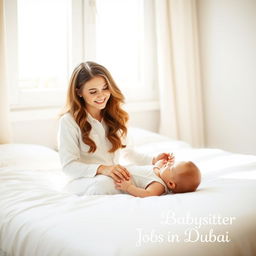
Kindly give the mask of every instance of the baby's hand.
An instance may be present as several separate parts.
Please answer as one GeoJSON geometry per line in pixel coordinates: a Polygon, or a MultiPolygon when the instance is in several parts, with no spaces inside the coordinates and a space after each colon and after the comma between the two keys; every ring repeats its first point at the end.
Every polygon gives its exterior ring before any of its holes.
{"type": "Polygon", "coordinates": [[[152,164],[154,165],[155,164],[160,160],[162,160],[166,161],[165,163],[167,163],[167,161],[169,161],[173,160],[171,159],[174,158],[173,153],[172,154],[168,153],[162,153],[153,158],[152,164]]]}
{"type": "Polygon", "coordinates": [[[160,168],[161,168],[166,165],[173,165],[175,161],[175,158],[173,154],[170,154],[167,159],[162,159],[157,161],[154,166],[160,168]]]}
{"type": "Polygon", "coordinates": [[[162,168],[164,166],[167,161],[165,160],[158,160],[155,164],[154,166],[158,168],[162,168]]]}
{"type": "Polygon", "coordinates": [[[175,156],[172,154],[174,153],[170,154],[167,161],[166,162],[167,165],[173,165],[175,161],[175,156]]]}
{"type": "Polygon", "coordinates": [[[131,175],[129,179],[130,180],[127,180],[115,181],[116,189],[118,189],[126,192],[128,188],[132,183],[131,175]]]}

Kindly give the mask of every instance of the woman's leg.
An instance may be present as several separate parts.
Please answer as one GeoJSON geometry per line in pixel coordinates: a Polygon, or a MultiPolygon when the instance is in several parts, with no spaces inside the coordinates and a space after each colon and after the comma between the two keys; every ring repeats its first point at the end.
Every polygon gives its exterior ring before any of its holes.
{"type": "Polygon", "coordinates": [[[74,180],[70,182],[65,186],[64,191],[81,196],[82,195],[104,195],[108,194],[109,195],[116,194],[120,194],[123,192],[121,191],[116,189],[115,186],[113,179],[107,176],[103,175],[98,175],[92,178],[81,178],[74,180]]]}
{"type": "Polygon", "coordinates": [[[115,184],[113,179],[107,176],[103,175],[98,175],[94,177],[95,179],[95,184],[93,189],[90,189],[90,193],[97,195],[104,195],[108,194],[109,195],[116,194],[120,194],[123,192],[115,188],[115,184]]]}

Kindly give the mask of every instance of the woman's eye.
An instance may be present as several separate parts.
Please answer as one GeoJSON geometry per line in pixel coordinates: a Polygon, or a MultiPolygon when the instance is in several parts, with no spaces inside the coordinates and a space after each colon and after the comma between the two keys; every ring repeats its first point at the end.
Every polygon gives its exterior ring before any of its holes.
{"type": "Polygon", "coordinates": [[[90,94],[95,94],[97,92],[95,91],[91,91],[90,94]]]}

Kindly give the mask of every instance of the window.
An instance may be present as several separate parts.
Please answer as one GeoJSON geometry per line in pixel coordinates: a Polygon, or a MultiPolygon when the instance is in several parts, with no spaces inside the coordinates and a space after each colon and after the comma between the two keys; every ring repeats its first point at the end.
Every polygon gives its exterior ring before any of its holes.
{"type": "Polygon", "coordinates": [[[22,89],[27,88],[43,89],[46,88],[59,88],[66,84],[68,71],[68,37],[69,33],[68,18],[69,0],[17,0],[17,19],[18,41],[18,87],[22,89]]]}
{"type": "Polygon", "coordinates": [[[154,52],[154,26],[153,1],[149,0],[96,0],[96,60],[109,68],[115,79],[122,90],[125,94],[127,99],[131,101],[155,99],[156,95],[155,78],[154,74],[156,59],[154,52]]]}
{"type": "Polygon", "coordinates": [[[69,0],[5,0],[7,45],[7,67],[10,89],[10,99],[12,108],[23,108],[60,106],[64,104],[69,76],[75,65],[83,60],[83,9],[82,1],[77,0],[73,1],[69,0]]]}
{"type": "Polygon", "coordinates": [[[154,50],[154,29],[153,0],[9,0],[5,2],[6,12],[8,73],[12,108],[20,108],[60,106],[64,103],[68,81],[71,73],[76,65],[85,60],[94,60],[104,65],[109,69],[117,83],[125,94],[128,101],[151,100],[156,98],[156,93],[154,73],[155,59],[154,50]]]}

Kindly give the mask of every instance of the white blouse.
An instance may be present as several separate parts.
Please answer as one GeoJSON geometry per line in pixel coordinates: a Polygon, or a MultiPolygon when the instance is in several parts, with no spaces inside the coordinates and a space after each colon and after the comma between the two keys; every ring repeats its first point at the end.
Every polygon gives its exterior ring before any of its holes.
{"type": "Polygon", "coordinates": [[[89,146],[82,141],[81,131],[80,128],[70,113],[67,113],[61,117],[59,122],[58,137],[58,145],[59,155],[64,173],[72,179],[75,179],[83,177],[95,177],[97,170],[100,165],[114,165],[119,164],[121,155],[127,162],[142,165],[151,164],[152,158],[148,156],[139,154],[135,152],[129,138],[122,142],[128,145],[123,149],[119,149],[113,153],[107,152],[112,146],[106,135],[108,128],[103,120],[100,122],[93,118],[88,112],[88,122],[91,124],[92,128],[89,136],[95,143],[97,147],[96,151],[88,154],[89,146]]]}

